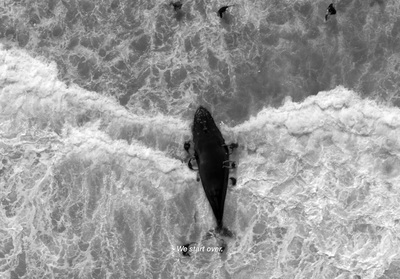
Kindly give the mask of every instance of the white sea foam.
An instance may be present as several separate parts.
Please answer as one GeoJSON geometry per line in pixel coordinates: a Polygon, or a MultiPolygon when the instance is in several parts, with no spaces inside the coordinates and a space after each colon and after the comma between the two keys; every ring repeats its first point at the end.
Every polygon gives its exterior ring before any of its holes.
{"type": "Polygon", "coordinates": [[[239,166],[236,172],[238,184],[229,191],[226,203],[225,223],[237,236],[228,242],[227,256],[221,258],[217,253],[194,256],[195,261],[176,262],[181,255],[170,248],[188,241],[200,241],[206,230],[214,226],[212,214],[199,184],[183,162],[182,141],[190,136],[189,121],[163,115],[152,117],[132,114],[112,99],[59,81],[55,64],[32,58],[22,51],[0,49],[0,150],[3,160],[0,193],[2,209],[0,213],[2,251],[6,262],[18,257],[14,264],[1,263],[0,275],[7,276],[12,269],[23,269],[30,279],[52,273],[56,276],[86,276],[94,267],[105,261],[107,274],[117,274],[122,278],[135,275],[141,277],[159,273],[162,278],[182,274],[193,274],[200,269],[219,270],[218,274],[224,277],[225,272],[258,276],[268,274],[283,278],[347,278],[358,273],[363,278],[379,278],[395,259],[399,259],[399,239],[400,191],[399,187],[400,165],[399,152],[400,112],[398,108],[384,106],[362,98],[354,92],[341,87],[309,97],[304,102],[294,103],[289,100],[279,109],[266,108],[247,121],[235,127],[221,126],[227,141],[238,141],[240,147],[234,156],[239,166]],[[117,270],[111,266],[124,266],[117,270]]]}
{"type": "MultiPolygon", "coordinates": [[[[244,147],[239,156],[238,181],[238,189],[245,189],[265,198],[268,202],[276,204],[270,216],[276,216],[281,224],[285,223],[294,234],[286,249],[291,250],[290,245],[301,246],[304,254],[304,245],[311,239],[320,254],[335,258],[336,266],[357,274],[357,270],[364,270],[362,278],[378,278],[392,258],[399,258],[398,241],[396,237],[400,229],[398,222],[400,195],[399,181],[400,169],[399,120],[400,112],[398,108],[380,105],[373,101],[364,99],[354,92],[340,86],[330,91],[321,92],[316,96],[309,97],[302,103],[286,102],[280,109],[265,109],[248,121],[229,130],[232,137],[237,139],[244,147]],[[344,260],[358,258],[355,262],[344,260]],[[296,237],[302,238],[295,241],[296,237]]],[[[299,255],[293,256],[294,251],[289,251],[287,260],[302,259],[299,255]]],[[[253,225],[264,223],[261,217],[255,217],[253,225]]]]}

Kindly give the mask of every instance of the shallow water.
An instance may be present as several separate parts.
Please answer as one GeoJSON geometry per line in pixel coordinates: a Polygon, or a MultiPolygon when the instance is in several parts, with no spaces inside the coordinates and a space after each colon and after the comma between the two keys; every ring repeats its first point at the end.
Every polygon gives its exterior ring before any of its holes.
{"type": "Polygon", "coordinates": [[[0,7],[0,278],[328,278],[347,279],[366,278],[393,279],[400,277],[400,190],[398,186],[400,171],[400,110],[397,106],[399,60],[398,3],[394,1],[337,1],[337,14],[325,23],[323,18],[328,3],[304,1],[268,1],[238,2],[221,21],[215,14],[222,3],[186,1],[178,14],[164,1],[6,1],[0,7]],[[224,223],[236,235],[225,239],[228,248],[222,253],[206,250],[220,246],[215,238],[206,239],[205,235],[216,223],[196,174],[187,168],[183,142],[190,138],[190,126],[194,111],[200,104],[208,107],[215,117],[227,142],[239,142],[239,148],[233,155],[239,167],[231,173],[237,177],[237,185],[229,188],[226,201],[224,223]],[[178,247],[191,241],[200,250],[184,258],[178,247]]]}

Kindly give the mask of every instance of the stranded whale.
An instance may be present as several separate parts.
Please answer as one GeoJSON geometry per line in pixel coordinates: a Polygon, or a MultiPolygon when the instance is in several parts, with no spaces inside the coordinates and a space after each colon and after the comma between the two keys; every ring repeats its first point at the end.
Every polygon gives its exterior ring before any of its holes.
{"type": "Polygon", "coordinates": [[[196,160],[198,169],[205,194],[211,206],[217,222],[217,226],[216,231],[228,236],[233,235],[227,229],[223,227],[223,221],[224,207],[229,179],[229,170],[235,166],[234,162],[229,160],[230,150],[237,147],[237,144],[226,145],[223,137],[221,133],[208,110],[201,106],[195,112],[192,130],[194,149],[194,156],[196,160]]]}

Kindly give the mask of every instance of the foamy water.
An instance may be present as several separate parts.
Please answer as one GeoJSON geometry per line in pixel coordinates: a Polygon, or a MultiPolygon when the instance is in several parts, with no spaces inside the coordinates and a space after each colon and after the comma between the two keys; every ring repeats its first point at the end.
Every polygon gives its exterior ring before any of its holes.
{"type": "Polygon", "coordinates": [[[119,105],[116,100],[58,81],[56,64],[32,58],[23,51],[0,49],[0,152],[1,156],[0,195],[0,278],[323,278],[399,278],[400,254],[400,191],[399,187],[400,163],[399,157],[400,109],[378,104],[340,86],[297,103],[288,100],[278,109],[267,108],[243,123],[232,127],[219,123],[226,142],[238,142],[240,146],[234,155],[239,167],[232,173],[239,182],[227,194],[224,223],[236,235],[227,241],[225,253],[197,251],[190,258],[182,256],[176,247],[194,241],[198,247],[215,247],[214,239],[204,240],[205,233],[215,226],[215,220],[196,174],[187,168],[183,141],[190,138],[190,121],[162,114],[156,116],[136,115],[119,105]]]}

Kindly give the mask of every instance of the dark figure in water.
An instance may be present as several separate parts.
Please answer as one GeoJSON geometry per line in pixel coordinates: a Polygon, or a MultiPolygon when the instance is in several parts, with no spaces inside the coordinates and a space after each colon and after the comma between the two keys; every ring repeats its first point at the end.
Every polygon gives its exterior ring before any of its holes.
{"type": "Polygon", "coordinates": [[[333,5],[333,3],[332,3],[328,6],[325,16],[325,21],[327,21],[330,15],[334,15],[336,14],[336,10],[333,5]]]}
{"type": "Polygon", "coordinates": [[[194,170],[198,170],[193,168],[192,160],[195,158],[193,157],[189,159],[188,164],[189,169],[194,170]]]}
{"type": "Polygon", "coordinates": [[[188,141],[187,140],[184,144],[184,149],[189,153],[190,146],[190,142],[188,141]]]}
{"type": "MultiPolygon", "coordinates": [[[[214,121],[211,115],[205,108],[200,106],[196,111],[192,128],[195,156],[202,184],[207,198],[211,206],[217,222],[217,232],[230,237],[232,234],[229,230],[223,227],[224,204],[229,180],[229,171],[233,164],[229,159],[230,147],[226,145],[221,133],[214,121]]],[[[234,149],[238,145],[233,145],[234,149]]]]}
{"type": "Polygon", "coordinates": [[[190,253],[190,248],[191,248],[190,246],[197,243],[193,242],[188,244],[186,244],[182,246],[186,248],[187,249],[183,249],[182,252],[183,256],[189,257],[191,256],[190,253]]]}
{"type": "Polygon", "coordinates": [[[235,5],[227,5],[229,6],[224,6],[219,9],[217,13],[218,13],[219,17],[222,18],[224,13],[226,12],[228,8],[233,6],[235,5]]]}
{"type": "Polygon", "coordinates": [[[172,5],[175,11],[181,10],[182,6],[182,3],[179,1],[175,1],[177,2],[170,2],[170,5],[172,5]]]}

